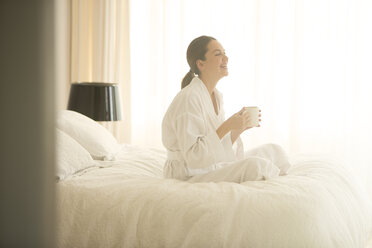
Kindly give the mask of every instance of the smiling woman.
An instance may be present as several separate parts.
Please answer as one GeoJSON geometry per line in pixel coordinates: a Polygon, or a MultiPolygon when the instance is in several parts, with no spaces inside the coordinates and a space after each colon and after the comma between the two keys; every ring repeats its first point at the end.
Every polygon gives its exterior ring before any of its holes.
{"type": "Polygon", "coordinates": [[[215,38],[207,36],[200,36],[192,41],[187,50],[187,59],[190,69],[182,81],[182,89],[173,100],[164,117],[162,125],[162,141],[168,152],[168,158],[164,170],[165,177],[186,180],[190,182],[214,182],[225,181],[241,183],[247,181],[267,179],[286,174],[290,165],[282,148],[276,145],[265,145],[243,154],[243,146],[239,136],[245,131],[258,125],[252,125],[251,119],[259,117],[259,111],[255,112],[257,116],[252,116],[253,112],[247,111],[243,108],[226,120],[223,106],[222,93],[217,90],[216,86],[219,80],[228,75],[227,65],[228,59],[221,44],[215,38]],[[233,149],[233,144],[237,144],[237,149],[233,149]]]}

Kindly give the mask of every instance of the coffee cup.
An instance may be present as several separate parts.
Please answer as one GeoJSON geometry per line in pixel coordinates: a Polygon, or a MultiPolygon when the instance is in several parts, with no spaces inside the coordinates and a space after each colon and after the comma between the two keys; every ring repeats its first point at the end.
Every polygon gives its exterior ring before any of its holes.
{"type": "Polygon", "coordinates": [[[259,126],[259,108],[256,106],[251,106],[249,107],[244,107],[244,112],[242,113],[249,113],[250,120],[249,127],[255,127],[259,126]]]}

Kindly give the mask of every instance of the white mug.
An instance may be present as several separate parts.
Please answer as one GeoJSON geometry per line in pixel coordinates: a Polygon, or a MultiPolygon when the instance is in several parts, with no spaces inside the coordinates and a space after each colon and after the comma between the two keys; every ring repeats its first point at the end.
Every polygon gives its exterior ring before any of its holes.
{"type": "Polygon", "coordinates": [[[250,122],[249,127],[255,127],[259,126],[259,108],[256,106],[252,106],[248,107],[244,107],[244,113],[247,113],[248,111],[250,118],[250,122]]]}

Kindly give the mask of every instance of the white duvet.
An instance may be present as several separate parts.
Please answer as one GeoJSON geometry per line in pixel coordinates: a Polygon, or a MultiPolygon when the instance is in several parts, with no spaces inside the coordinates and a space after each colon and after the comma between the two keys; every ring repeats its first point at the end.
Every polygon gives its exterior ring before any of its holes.
{"type": "Polygon", "coordinates": [[[258,248],[273,247],[356,248],[365,246],[372,226],[371,215],[371,201],[364,186],[346,169],[338,164],[321,160],[297,159],[288,175],[265,181],[247,182],[242,184],[228,183],[192,183],[162,178],[162,168],[165,158],[164,152],[129,146],[119,156],[120,162],[102,162],[102,168],[90,168],[57,184],[58,198],[57,208],[58,218],[57,223],[58,247],[229,247],[253,247],[258,248]]]}

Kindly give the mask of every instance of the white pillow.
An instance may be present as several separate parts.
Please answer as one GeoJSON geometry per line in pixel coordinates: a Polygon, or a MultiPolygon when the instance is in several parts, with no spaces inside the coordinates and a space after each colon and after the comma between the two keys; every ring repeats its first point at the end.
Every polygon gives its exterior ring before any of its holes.
{"type": "Polygon", "coordinates": [[[78,143],[72,138],[57,128],[56,138],[57,158],[57,168],[56,172],[57,178],[61,180],[83,169],[93,166],[98,165],[92,158],[88,151],[86,150],[78,143]]]}
{"type": "Polygon", "coordinates": [[[101,160],[114,160],[116,154],[120,151],[120,146],[117,141],[111,133],[104,127],[98,123],[86,116],[74,111],[66,110],[62,110],[59,114],[57,121],[57,127],[66,133],[77,141],[81,145],[91,154],[94,159],[101,160]]]}

